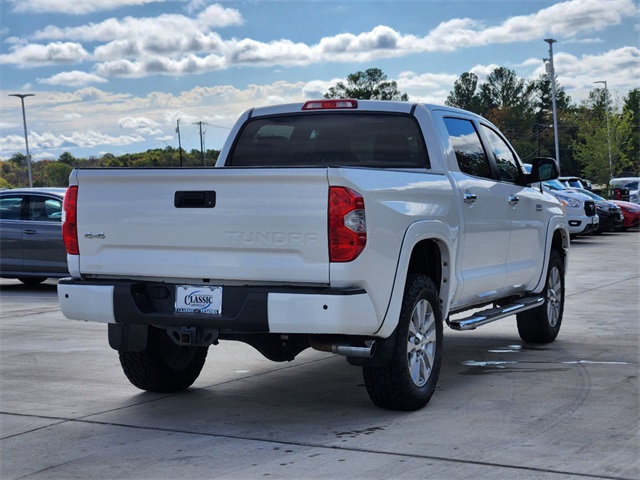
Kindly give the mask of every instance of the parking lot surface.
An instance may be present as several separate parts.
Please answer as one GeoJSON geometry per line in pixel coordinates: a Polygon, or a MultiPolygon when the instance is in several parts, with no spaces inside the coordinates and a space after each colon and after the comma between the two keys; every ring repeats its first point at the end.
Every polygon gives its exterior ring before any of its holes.
{"type": "Polygon", "coordinates": [[[205,478],[228,479],[389,479],[493,479],[640,478],[639,332],[640,314],[640,232],[636,231],[581,238],[572,241],[563,326],[555,343],[539,346],[522,344],[512,317],[469,332],[445,331],[445,353],[439,385],[429,406],[411,414],[377,409],[368,399],[359,368],[349,366],[344,358],[308,350],[291,363],[272,363],[244,344],[228,342],[210,348],[204,371],[191,389],[179,394],[149,394],[132,387],[120,369],[117,353],[109,348],[105,325],[65,320],[58,308],[55,281],[31,288],[12,280],[0,280],[0,477],[4,479],[146,479],[205,478]]]}

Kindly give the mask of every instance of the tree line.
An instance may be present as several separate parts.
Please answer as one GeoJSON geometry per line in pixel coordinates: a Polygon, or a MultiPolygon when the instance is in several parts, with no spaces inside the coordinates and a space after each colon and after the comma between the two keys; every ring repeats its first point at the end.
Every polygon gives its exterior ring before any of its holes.
{"type": "MultiPolygon", "coordinates": [[[[611,176],[640,175],[640,88],[632,89],[625,98],[611,99],[603,88],[595,88],[584,101],[577,104],[567,95],[562,85],[556,82],[556,100],[558,124],[559,153],[562,175],[583,176],[598,184],[607,184],[610,178],[609,163],[611,158],[611,176]]],[[[555,157],[551,85],[549,77],[545,75],[536,80],[520,79],[514,71],[503,67],[497,67],[481,82],[475,73],[465,72],[456,81],[446,100],[446,105],[471,111],[483,116],[498,126],[512,144],[524,162],[540,156],[555,157]]],[[[106,154],[99,158],[78,159],[65,151],[58,159],[32,162],[33,186],[66,186],[69,174],[73,167],[169,167],[214,165],[220,152],[216,150],[206,150],[204,157],[199,150],[183,151],[168,146],[163,149],[152,149],[145,152],[117,156],[106,154]]],[[[389,81],[383,71],[376,67],[347,75],[346,82],[339,82],[325,93],[324,98],[347,98],[408,101],[408,95],[399,91],[396,81],[389,81]]],[[[26,156],[17,152],[8,161],[0,161],[0,188],[28,186],[26,156]]]]}
{"type": "MultiPolygon", "coordinates": [[[[578,104],[574,103],[560,84],[556,82],[556,107],[558,126],[559,154],[562,174],[583,176],[598,184],[608,184],[611,177],[626,175],[638,176],[640,169],[640,88],[632,89],[624,99],[611,99],[606,89],[598,88],[591,91],[588,98],[578,104]]],[[[500,128],[525,162],[535,157],[544,156],[555,157],[551,80],[544,74],[538,80],[528,81],[517,77],[514,71],[500,66],[489,74],[484,82],[480,84],[477,75],[468,72],[461,74],[446,100],[447,105],[472,111],[483,116],[500,128]]]]}
{"type": "MultiPolygon", "coordinates": [[[[145,152],[126,154],[118,156],[108,153],[100,157],[91,157],[86,159],[74,157],[70,152],[63,152],[57,160],[46,160],[31,162],[33,187],[68,186],[68,177],[74,167],[87,167],[91,168],[108,167],[112,168],[125,167],[141,168],[156,167],[168,168],[213,166],[217,160],[220,150],[209,149],[204,152],[204,159],[201,150],[193,149],[188,152],[184,150],[180,151],[170,146],[163,149],[150,149],[145,152]]],[[[6,161],[0,161],[0,188],[12,188],[29,186],[28,175],[27,156],[21,153],[16,153],[6,161]]]]}

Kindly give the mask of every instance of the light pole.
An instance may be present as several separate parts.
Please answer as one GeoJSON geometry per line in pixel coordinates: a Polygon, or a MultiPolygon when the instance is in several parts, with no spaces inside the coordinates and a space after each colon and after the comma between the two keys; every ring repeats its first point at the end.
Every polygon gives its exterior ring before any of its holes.
{"type": "Polygon", "coordinates": [[[609,179],[613,178],[612,177],[612,166],[611,143],[610,132],[609,109],[609,93],[607,83],[607,81],[596,81],[593,83],[597,84],[601,83],[604,84],[605,96],[605,109],[607,128],[608,151],[609,171],[609,179]]]}
{"type": "Polygon", "coordinates": [[[559,168],[560,166],[559,149],[558,128],[556,98],[556,81],[553,57],[553,43],[556,43],[556,40],[552,38],[544,39],[549,45],[549,62],[545,64],[547,73],[550,79],[552,92],[553,125],[554,129],[555,151],[555,158],[559,168]]]}
{"type": "Polygon", "coordinates": [[[35,96],[35,94],[10,94],[9,96],[17,97],[21,99],[23,119],[24,131],[26,150],[27,162],[28,170],[29,188],[33,187],[31,168],[31,157],[29,151],[28,138],[27,131],[26,116],[24,102],[24,97],[35,96]]]}

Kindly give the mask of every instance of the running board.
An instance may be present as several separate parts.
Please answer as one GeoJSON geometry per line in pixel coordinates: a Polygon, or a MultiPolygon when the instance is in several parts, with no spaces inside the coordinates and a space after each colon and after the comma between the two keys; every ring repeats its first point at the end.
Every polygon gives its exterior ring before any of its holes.
{"type": "Polygon", "coordinates": [[[457,320],[451,320],[449,324],[452,329],[461,331],[472,330],[479,326],[484,325],[503,318],[541,306],[545,301],[545,297],[524,297],[515,302],[506,306],[493,308],[477,312],[473,315],[469,317],[457,320]]]}

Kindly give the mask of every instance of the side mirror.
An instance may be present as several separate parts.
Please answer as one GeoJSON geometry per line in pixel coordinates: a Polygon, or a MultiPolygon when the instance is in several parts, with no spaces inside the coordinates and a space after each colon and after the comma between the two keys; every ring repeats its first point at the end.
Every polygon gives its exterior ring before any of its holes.
{"type": "Polygon", "coordinates": [[[546,181],[558,178],[560,174],[558,165],[554,158],[542,157],[540,158],[536,158],[532,160],[532,164],[531,173],[526,177],[529,184],[546,181]]]}

